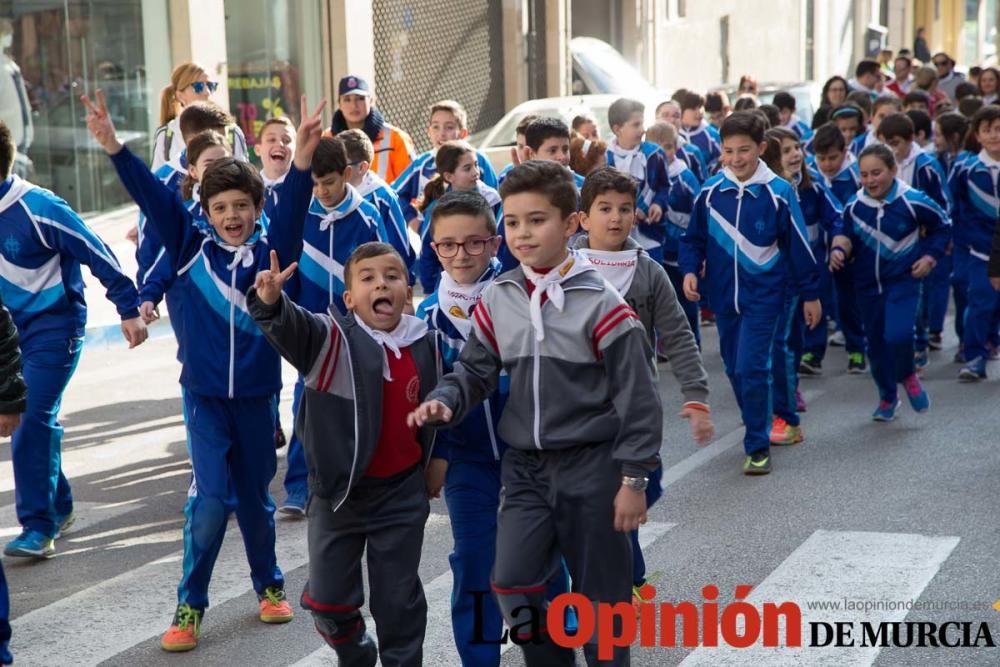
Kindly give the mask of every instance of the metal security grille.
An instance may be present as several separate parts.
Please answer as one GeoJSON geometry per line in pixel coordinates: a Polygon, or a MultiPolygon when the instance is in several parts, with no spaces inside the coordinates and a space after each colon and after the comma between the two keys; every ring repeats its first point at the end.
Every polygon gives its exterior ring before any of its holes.
{"type": "Polygon", "coordinates": [[[373,0],[375,63],[375,91],[378,106],[388,121],[410,133],[419,152],[430,148],[426,132],[428,106],[443,99],[456,99],[468,112],[470,133],[494,125],[505,114],[501,17],[501,0],[373,0]]]}

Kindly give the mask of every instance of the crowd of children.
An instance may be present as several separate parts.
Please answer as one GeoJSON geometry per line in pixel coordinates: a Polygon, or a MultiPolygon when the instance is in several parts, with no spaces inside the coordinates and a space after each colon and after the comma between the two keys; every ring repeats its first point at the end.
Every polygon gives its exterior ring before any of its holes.
{"type": "MultiPolygon", "coordinates": [[[[711,311],[725,369],[745,426],[742,472],[756,476],[772,471],[771,448],[805,440],[799,377],[821,375],[829,341],[846,346],[849,374],[870,372],[877,389],[876,422],[896,418],[899,384],[915,412],[931,407],[919,375],[941,344],[950,291],[954,298],[962,381],[981,381],[1000,350],[1000,185],[1000,106],[966,103],[967,116],[910,89],[902,58],[892,86],[863,61],[852,83],[831,80],[812,128],[797,115],[795,96],[781,91],[765,106],[746,94],[732,110],[724,95],[680,90],[655,108],[656,123],[646,128],[644,103],[623,97],[609,106],[606,142],[593,116],[522,118],[509,164],[499,172],[468,142],[467,112],[451,99],[429,108],[430,151],[415,157],[408,134],[384,121],[364,78],[343,77],[331,131],[321,132],[322,104],[310,114],[303,97],[298,128],[286,117],[263,121],[253,149],[263,168],[254,170],[227,114],[208,100],[205,72],[190,62],[174,71],[152,171],[118,141],[101,93],[85,103],[89,128],[140,209],[136,280],[125,276],[107,246],[58,197],[9,174],[14,152],[9,132],[0,123],[0,216],[15,234],[0,247],[0,288],[20,334],[28,401],[3,411],[24,413],[13,443],[18,518],[25,531],[4,549],[11,556],[48,557],[73,518],[70,486],[60,468],[59,402],[77,362],[86,315],[79,264],[88,263],[118,308],[130,347],[141,343],[164,298],[175,335],[192,476],[185,513],[183,569],[175,614],[160,644],[169,652],[195,649],[208,602],[208,584],[230,513],[237,515],[263,623],[287,623],[293,616],[275,554],[274,504],[268,491],[284,436],[277,414],[281,357],[298,370],[282,513],[308,517],[309,579],[299,601],[343,665],[420,665],[428,610],[418,572],[429,499],[444,494],[454,536],[452,622],[456,647],[465,665],[499,665],[502,623],[513,629],[528,665],[573,665],[574,655],[531,620],[554,596],[571,589],[596,602],[641,604],[646,576],[637,530],[662,492],[661,436],[665,404],[657,383],[659,362],[667,361],[683,395],[680,411],[699,446],[714,437],[698,309],[711,311]],[[377,645],[366,630],[361,560],[365,552],[377,645]]],[[[628,664],[628,649],[619,647],[608,664],[628,664]]],[[[587,663],[599,663],[595,644],[586,643],[587,663]]]]}

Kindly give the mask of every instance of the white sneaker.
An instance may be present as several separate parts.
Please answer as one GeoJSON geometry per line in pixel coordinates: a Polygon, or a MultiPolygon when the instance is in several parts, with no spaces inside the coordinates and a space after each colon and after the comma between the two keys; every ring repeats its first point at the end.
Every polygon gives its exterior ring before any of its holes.
{"type": "Polygon", "coordinates": [[[828,339],[828,345],[832,346],[843,347],[846,345],[846,340],[843,331],[838,330],[831,335],[828,339]]]}

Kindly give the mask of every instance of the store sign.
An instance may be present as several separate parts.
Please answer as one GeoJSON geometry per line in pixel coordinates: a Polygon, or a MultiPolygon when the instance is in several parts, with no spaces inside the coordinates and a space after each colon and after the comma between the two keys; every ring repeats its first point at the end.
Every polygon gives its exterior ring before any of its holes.
{"type": "Polygon", "coordinates": [[[282,71],[272,71],[268,72],[249,72],[231,76],[228,80],[230,107],[246,137],[248,146],[253,146],[256,142],[258,134],[265,121],[269,118],[286,115],[286,101],[283,97],[282,71]]]}

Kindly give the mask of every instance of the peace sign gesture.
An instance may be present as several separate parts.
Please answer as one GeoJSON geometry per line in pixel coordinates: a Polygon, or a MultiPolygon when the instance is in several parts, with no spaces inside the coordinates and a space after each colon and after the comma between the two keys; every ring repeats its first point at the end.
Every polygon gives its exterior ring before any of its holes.
{"type": "Polygon", "coordinates": [[[294,162],[297,169],[305,171],[310,168],[313,154],[321,138],[322,132],[322,113],[327,103],[325,99],[316,107],[312,114],[308,114],[306,96],[302,95],[300,99],[300,114],[301,122],[297,130],[296,141],[296,148],[294,162]]]}
{"type": "Polygon", "coordinates": [[[88,128],[95,139],[109,155],[117,154],[122,149],[122,145],[117,139],[114,126],[107,109],[104,95],[102,89],[97,89],[96,94],[97,107],[87,95],[81,95],[80,100],[88,111],[86,118],[88,128]]]}
{"type": "Polygon", "coordinates": [[[278,256],[276,250],[270,250],[270,271],[260,271],[256,277],[254,286],[258,297],[265,304],[272,305],[278,302],[285,283],[297,269],[297,262],[294,262],[283,271],[280,270],[278,256]]]}

